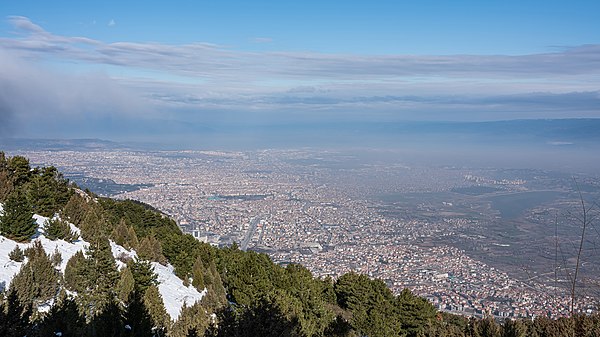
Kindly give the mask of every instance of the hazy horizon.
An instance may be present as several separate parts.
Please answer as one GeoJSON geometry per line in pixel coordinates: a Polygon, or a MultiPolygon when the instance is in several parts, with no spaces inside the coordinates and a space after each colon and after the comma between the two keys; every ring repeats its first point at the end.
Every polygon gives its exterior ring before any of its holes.
{"type": "MultiPolygon", "coordinates": [[[[72,3],[64,1],[48,3],[21,1],[1,4],[0,29],[0,138],[96,138],[135,143],[153,143],[165,147],[256,148],[298,146],[359,146],[386,147],[407,139],[418,145],[433,134],[421,126],[427,123],[473,123],[493,121],[600,118],[600,39],[595,16],[600,6],[586,1],[482,4],[477,2],[415,4],[378,1],[367,4],[334,2],[271,3],[267,1],[206,3],[174,2],[141,6],[137,3],[103,2],[72,3]]],[[[573,134],[554,134],[543,141],[564,145],[573,134]]],[[[457,129],[451,139],[469,138],[474,131],[457,129]]],[[[448,138],[430,137],[429,143],[448,145],[448,138]]],[[[505,140],[493,136],[482,143],[492,146],[505,140]]],[[[531,140],[523,129],[523,145],[531,140]]],[[[480,137],[471,140],[481,147],[480,137]]],[[[585,135],[597,139],[592,130],[585,135]]]]}

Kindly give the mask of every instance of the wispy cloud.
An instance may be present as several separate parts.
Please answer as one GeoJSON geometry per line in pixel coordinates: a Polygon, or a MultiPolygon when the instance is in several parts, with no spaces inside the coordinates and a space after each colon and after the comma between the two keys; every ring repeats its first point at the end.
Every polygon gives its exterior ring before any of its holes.
{"type": "MultiPolygon", "coordinates": [[[[82,93],[82,87],[71,83],[82,75],[62,66],[60,71],[72,72],[66,76],[34,76],[42,92],[47,89],[61,99],[40,98],[45,106],[52,104],[59,107],[76,106],[72,94],[56,93],[57,82],[71,82],[70,86],[88,106],[102,106],[101,101],[119,102],[124,99],[113,90],[97,91],[94,85],[129,88],[127,96],[165,113],[173,110],[178,119],[194,118],[200,120],[215,111],[236,111],[241,116],[254,116],[260,111],[264,118],[282,119],[287,118],[345,118],[349,116],[359,119],[498,119],[544,117],[599,117],[600,59],[600,44],[555,48],[552,52],[527,55],[368,55],[281,51],[251,52],[208,43],[173,44],[128,42],[109,43],[85,37],[57,35],[47,31],[26,17],[13,16],[8,18],[15,31],[15,36],[0,38],[0,51],[14,59],[49,61],[53,64],[77,64],[76,69],[103,69],[104,75],[94,74],[90,93],[82,93]]],[[[3,81],[20,81],[32,74],[22,74],[28,66],[8,67],[3,63],[3,81]]],[[[252,42],[269,43],[270,38],[252,38],[252,42]]],[[[2,118],[8,115],[2,101],[2,118]]],[[[109,110],[123,110],[118,104],[109,110]]],[[[18,88],[29,91],[27,83],[18,88]]]]}
{"type": "Polygon", "coordinates": [[[111,19],[108,23],[107,25],[110,27],[112,27],[116,25],[116,21],[113,19],[111,19]]]}
{"type": "Polygon", "coordinates": [[[273,41],[273,39],[272,38],[264,37],[254,37],[250,39],[251,42],[256,43],[272,43],[273,41]]]}

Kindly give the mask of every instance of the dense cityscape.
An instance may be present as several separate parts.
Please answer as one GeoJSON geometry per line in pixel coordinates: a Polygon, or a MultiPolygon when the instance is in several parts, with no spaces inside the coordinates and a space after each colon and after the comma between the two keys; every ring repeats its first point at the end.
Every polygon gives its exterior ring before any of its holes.
{"type": "MultiPolygon", "coordinates": [[[[289,150],[270,150],[251,152],[185,151],[148,152],[109,150],[103,151],[23,151],[15,154],[26,155],[34,165],[55,165],[69,178],[97,193],[124,199],[134,199],[150,204],[175,219],[182,229],[202,241],[221,246],[235,244],[244,250],[248,249],[266,253],[278,264],[301,263],[319,277],[335,277],[352,270],[384,280],[396,294],[405,288],[429,299],[438,309],[470,316],[523,317],[546,316],[555,317],[568,315],[570,302],[568,290],[568,261],[558,266],[555,261],[525,265],[525,261],[538,261],[544,250],[553,253],[553,237],[527,238],[524,247],[536,251],[533,255],[519,251],[520,244],[494,234],[493,225],[512,221],[496,198],[552,190],[557,196],[541,200],[539,204],[524,206],[518,217],[521,226],[551,222],[552,210],[573,206],[564,177],[525,170],[505,172],[498,170],[414,164],[400,156],[385,154],[386,160],[361,157],[333,151],[289,150]]],[[[577,311],[593,311],[594,296],[591,281],[577,295],[577,311]]],[[[581,183],[593,188],[599,187],[597,177],[581,177],[581,183]]],[[[584,272],[590,280],[598,271],[590,262],[584,272]]],[[[589,249],[586,258],[590,261],[596,256],[596,249],[589,249]]],[[[595,248],[596,235],[589,240],[595,248]]],[[[571,238],[561,238],[566,246],[571,238]]],[[[573,232],[568,227],[560,231],[573,232]]]]}

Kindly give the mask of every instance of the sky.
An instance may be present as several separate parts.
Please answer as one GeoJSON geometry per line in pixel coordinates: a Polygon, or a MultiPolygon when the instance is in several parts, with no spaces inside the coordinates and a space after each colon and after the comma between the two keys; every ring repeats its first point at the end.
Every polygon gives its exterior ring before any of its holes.
{"type": "Polygon", "coordinates": [[[38,1],[1,1],[0,7],[0,137],[94,138],[123,139],[146,141],[162,137],[188,141],[201,134],[227,138],[226,132],[259,132],[267,126],[379,123],[410,121],[490,121],[519,119],[600,118],[600,6],[599,1],[293,1],[38,1]]]}

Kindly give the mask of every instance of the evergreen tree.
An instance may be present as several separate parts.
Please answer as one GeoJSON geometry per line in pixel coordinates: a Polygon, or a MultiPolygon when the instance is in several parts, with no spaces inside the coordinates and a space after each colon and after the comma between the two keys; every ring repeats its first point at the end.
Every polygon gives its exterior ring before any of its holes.
{"type": "Polygon", "coordinates": [[[6,157],[4,152],[0,151],[0,202],[4,201],[9,194],[12,190],[12,186],[9,178],[8,161],[6,157]]]}
{"type": "Polygon", "coordinates": [[[29,241],[36,232],[37,224],[33,218],[33,214],[31,206],[24,193],[21,189],[15,189],[8,197],[3,207],[3,213],[0,217],[0,234],[19,242],[29,241]]]}
{"type": "Polygon", "coordinates": [[[62,213],[61,213],[65,220],[68,220],[76,226],[81,228],[81,224],[87,212],[90,208],[90,206],[85,198],[78,193],[73,193],[64,207],[62,213]]]}
{"type": "Polygon", "coordinates": [[[23,262],[24,260],[24,253],[22,249],[17,245],[15,245],[15,247],[9,254],[9,258],[14,261],[17,262],[23,262]]]}
{"type": "Polygon", "coordinates": [[[122,218],[117,226],[112,230],[110,237],[115,243],[124,247],[127,249],[136,249],[139,244],[137,236],[134,231],[132,227],[128,226],[124,218],[122,218]]]}
{"type": "MultiPolygon", "coordinates": [[[[198,291],[202,291],[205,287],[205,278],[210,278],[210,274],[205,271],[202,260],[200,256],[198,256],[193,266],[192,271],[192,275],[193,279],[192,284],[198,291]]],[[[209,282],[212,283],[212,279],[209,279],[209,282]]]]}
{"type": "Polygon", "coordinates": [[[81,293],[85,292],[89,284],[92,280],[90,279],[88,261],[82,251],[78,251],[71,257],[67,263],[64,273],[64,281],[67,288],[68,289],[75,292],[81,293]]]}
{"type": "Polygon", "coordinates": [[[33,312],[31,304],[23,304],[14,290],[9,290],[5,304],[0,307],[2,313],[0,316],[0,336],[11,337],[21,337],[26,335],[31,331],[32,327],[30,320],[30,318],[33,312]]]}
{"type": "Polygon", "coordinates": [[[160,242],[153,236],[149,236],[142,239],[136,251],[140,259],[147,260],[159,263],[166,266],[167,260],[163,254],[162,246],[160,242]]]}
{"type": "Polygon", "coordinates": [[[103,305],[101,309],[97,311],[95,315],[90,318],[86,328],[86,335],[92,337],[101,337],[108,336],[117,337],[128,336],[130,330],[126,328],[126,323],[124,322],[122,310],[112,297],[110,297],[105,305],[103,305]]]}
{"type": "Polygon", "coordinates": [[[63,207],[68,201],[73,192],[69,187],[69,183],[55,167],[51,166],[42,168],[36,168],[28,184],[29,196],[34,207],[34,212],[47,217],[51,217],[63,207]]]}
{"type": "Polygon", "coordinates": [[[177,320],[174,323],[169,334],[174,337],[186,337],[190,331],[195,330],[199,335],[203,335],[208,328],[210,320],[204,307],[200,303],[196,303],[189,307],[184,305],[177,320]]]}
{"type": "Polygon", "coordinates": [[[134,280],[134,290],[143,296],[147,288],[154,285],[155,287],[158,283],[157,276],[154,272],[154,269],[152,265],[149,261],[140,260],[130,263],[129,267],[133,276],[134,280]]]}
{"type": "Polygon", "coordinates": [[[96,242],[91,243],[88,252],[89,256],[87,264],[88,270],[88,277],[93,283],[89,284],[86,296],[89,308],[88,315],[94,316],[99,312],[104,309],[105,306],[111,302],[116,294],[114,289],[119,278],[119,275],[108,239],[99,238],[96,242]]]}
{"type": "Polygon", "coordinates": [[[155,331],[160,336],[164,336],[167,330],[170,325],[170,317],[167,312],[165,308],[163,300],[158,288],[156,285],[152,285],[147,288],[143,298],[144,304],[154,323],[155,331]]]}
{"type": "Polygon", "coordinates": [[[130,294],[134,291],[134,287],[135,281],[133,276],[129,267],[125,267],[120,270],[120,276],[119,280],[117,284],[117,296],[122,303],[124,303],[130,298],[130,294]]]}
{"type": "Polygon", "coordinates": [[[527,329],[526,325],[522,324],[524,323],[516,320],[506,319],[503,326],[503,330],[502,337],[524,337],[528,336],[527,329]]]}
{"type": "Polygon", "coordinates": [[[58,268],[61,265],[62,261],[62,255],[58,249],[58,247],[57,247],[50,257],[50,259],[53,265],[54,266],[58,268]]]}
{"type": "Polygon", "coordinates": [[[42,245],[39,241],[35,241],[32,247],[28,248],[26,252],[28,259],[26,263],[22,265],[20,270],[13,278],[9,288],[15,292],[22,303],[30,303],[36,306],[48,301],[56,296],[58,292],[59,273],[54,267],[49,257],[45,252],[42,245]]]}
{"type": "Polygon", "coordinates": [[[61,337],[70,337],[83,336],[85,331],[85,320],[79,313],[75,300],[70,297],[63,295],[61,299],[57,302],[43,318],[37,327],[37,331],[36,335],[41,337],[46,336],[58,336],[59,332],[61,337]]]}
{"type": "Polygon", "coordinates": [[[401,321],[397,314],[393,295],[382,280],[372,280],[367,276],[354,273],[349,273],[340,277],[335,284],[335,290],[339,305],[344,309],[348,310],[353,314],[350,322],[352,326],[357,332],[371,336],[387,336],[398,335],[402,330],[401,321]]]}
{"type": "Polygon", "coordinates": [[[101,210],[98,205],[95,207],[91,207],[85,214],[80,226],[81,231],[81,235],[83,239],[91,243],[103,240],[108,237],[108,233],[111,233],[108,231],[109,225],[105,220],[101,210]]]}
{"type": "Polygon", "coordinates": [[[14,189],[21,187],[27,183],[28,183],[31,177],[31,170],[29,162],[25,157],[20,156],[16,156],[7,159],[7,166],[10,183],[14,189]]]}
{"type": "Polygon", "coordinates": [[[425,299],[421,297],[415,296],[407,289],[404,289],[396,299],[396,306],[397,314],[402,324],[402,328],[408,333],[408,336],[417,336],[424,331],[425,328],[432,323],[436,316],[437,312],[434,306],[425,299]]]}
{"type": "Polygon", "coordinates": [[[77,238],[77,234],[71,230],[70,225],[65,221],[61,219],[57,218],[53,218],[46,221],[44,225],[45,235],[49,240],[55,240],[60,239],[69,242],[73,241],[77,238]]]}
{"type": "Polygon", "coordinates": [[[130,294],[130,298],[127,304],[124,316],[124,322],[128,327],[128,336],[143,337],[152,336],[153,321],[144,303],[142,296],[139,292],[134,291],[130,294]]]}

